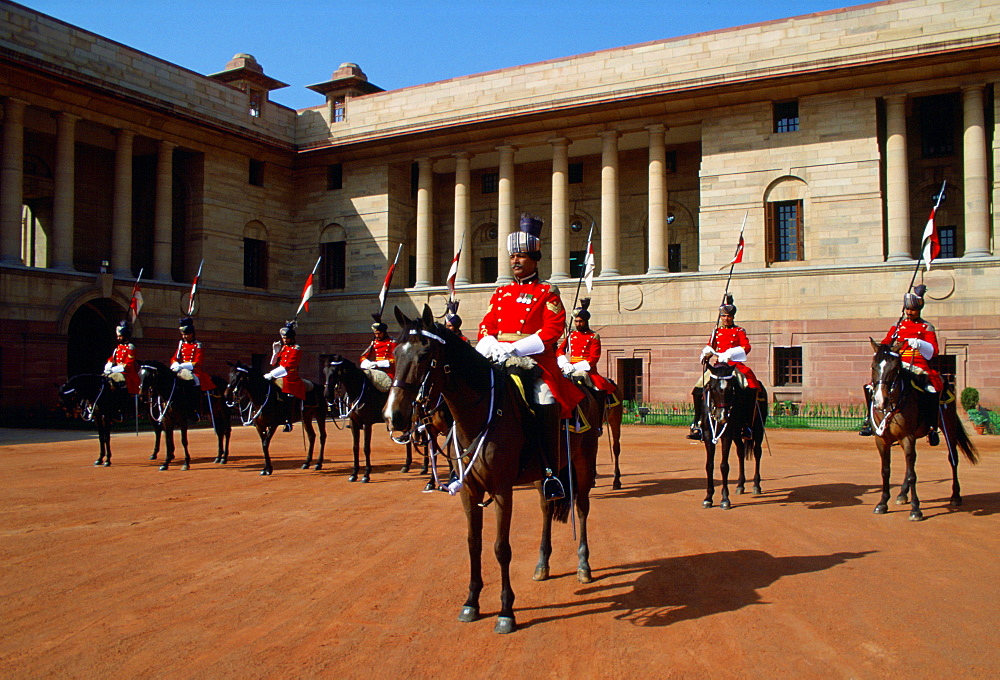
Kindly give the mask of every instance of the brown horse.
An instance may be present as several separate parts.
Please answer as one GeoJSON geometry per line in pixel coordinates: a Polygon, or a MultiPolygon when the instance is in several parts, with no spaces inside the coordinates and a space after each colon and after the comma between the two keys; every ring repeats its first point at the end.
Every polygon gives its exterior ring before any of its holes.
{"type": "MultiPolygon", "coordinates": [[[[923,518],[916,489],[916,439],[927,435],[931,427],[921,416],[921,399],[930,399],[939,402],[939,395],[925,393],[914,387],[914,374],[905,368],[900,356],[901,341],[890,346],[877,343],[870,339],[874,352],[871,368],[871,399],[868,413],[881,459],[882,495],[874,510],[875,514],[887,514],[890,489],[891,446],[898,443],[902,446],[907,468],[896,504],[911,503],[910,521],[918,521],[923,518]]],[[[962,502],[958,477],[958,448],[973,465],[979,461],[978,452],[965,431],[955,409],[955,401],[953,395],[936,406],[939,410],[939,426],[946,444],[953,477],[951,506],[960,506],[962,502]]]]}
{"type": "MultiPolygon", "coordinates": [[[[430,308],[425,305],[422,317],[411,321],[396,308],[396,317],[403,329],[395,351],[396,376],[383,413],[391,429],[404,432],[411,427],[413,404],[433,404],[441,394],[455,420],[450,442],[460,479],[450,485],[452,492],[460,492],[467,521],[470,568],[469,593],[458,620],[468,622],[479,619],[479,598],[483,583],[481,568],[483,508],[491,502],[495,503],[496,531],[494,550],[501,572],[501,608],[494,631],[507,634],[516,628],[513,606],[515,597],[510,582],[509,568],[511,559],[510,538],[514,484],[534,482],[539,491],[539,500],[543,515],[543,531],[534,580],[548,579],[552,520],[567,521],[574,495],[580,534],[577,573],[579,582],[591,583],[587,521],[590,505],[590,491],[595,482],[598,438],[596,428],[568,436],[570,455],[561,447],[560,460],[570,464],[559,473],[569,494],[561,500],[547,502],[541,492],[544,464],[538,450],[538,425],[511,379],[459,337],[435,322],[430,308]]],[[[595,425],[600,414],[593,399],[588,393],[581,404],[583,418],[595,425]]]]}

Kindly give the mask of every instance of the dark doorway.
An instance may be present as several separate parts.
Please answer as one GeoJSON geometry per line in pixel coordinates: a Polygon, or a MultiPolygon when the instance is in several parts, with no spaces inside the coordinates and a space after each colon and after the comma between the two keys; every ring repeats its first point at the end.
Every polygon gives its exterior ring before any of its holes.
{"type": "Polygon", "coordinates": [[[99,298],[86,303],[76,311],[69,324],[67,351],[67,375],[71,377],[77,375],[87,373],[99,373],[113,351],[115,340],[115,327],[125,316],[125,310],[111,299],[99,298]]]}
{"type": "Polygon", "coordinates": [[[638,358],[626,359],[618,359],[618,370],[619,382],[622,387],[624,400],[638,402],[643,402],[643,370],[642,359],[638,358]]]}

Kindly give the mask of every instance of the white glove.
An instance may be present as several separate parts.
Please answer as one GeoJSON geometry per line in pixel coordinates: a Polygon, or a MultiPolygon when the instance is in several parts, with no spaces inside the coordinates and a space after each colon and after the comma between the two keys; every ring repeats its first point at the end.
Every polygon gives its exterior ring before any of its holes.
{"type": "Polygon", "coordinates": [[[930,360],[933,356],[933,347],[929,342],[915,338],[907,338],[907,343],[910,347],[919,351],[925,360],[930,360]]]}
{"type": "Polygon", "coordinates": [[[110,372],[114,365],[111,361],[107,362],[104,368],[104,373],[106,374],[110,372]]]}
{"type": "Polygon", "coordinates": [[[705,361],[709,356],[716,354],[715,350],[711,347],[706,345],[701,352],[700,359],[701,361],[705,361]]]}
{"type": "Polygon", "coordinates": [[[272,351],[272,356],[271,360],[272,364],[275,362],[281,349],[282,343],[279,341],[275,341],[272,345],[273,353],[272,351]]]}
{"type": "Polygon", "coordinates": [[[177,362],[176,361],[172,363],[170,367],[172,371],[177,372],[181,370],[181,365],[177,362]]]}
{"type": "Polygon", "coordinates": [[[179,366],[181,369],[185,369],[191,371],[193,371],[194,367],[193,363],[190,362],[180,363],[179,366]]]}
{"type": "Polygon", "coordinates": [[[497,342],[490,350],[489,358],[495,363],[502,364],[511,356],[511,343],[507,343],[497,342]]]}
{"type": "Polygon", "coordinates": [[[574,372],[574,366],[568,362],[561,366],[561,370],[563,374],[567,377],[571,376],[574,372]]]}
{"type": "Polygon", "coordinates": [[[115,365],[110,369],[110,373],[123,373],[125,369],[124,366],[119,365],[115,365]]]}
{"type": "Polygon", "coordinates": [[[514,356],[529,356],[541,353],[545,350],[545,346],[540,337],[536,334],[532,334],[511,344],[510,354],[514,356]]]}
{"type": "Polygon", "coordinates": [[[269,379],[280,378],[287,376],[288,372],[286,368],[281,366],[277,366],[264,376],[269,379]]]}
{"type": "Polygon", "coordinates": [[[263,376],[266,380],[270,380],[274,377],[272,374],[272,372],[266,372],[268,373],[264,373],[263,376]]]}
{"type": "Polygon", "coordinates": [[[486,335],[477,342],[476,349],[483,357],[489,357],[492,349],[498,342],[495,336],[486,335]]]}
{"type": "Polygon", "coordinates": [[[742,362],[746,360],[746,353],[743,347],[737,346],[729,349],[720,354],[719,357],[720,362],[724,363],[728,363],[732,361],[742,362]]]}
{"type": "Polygon", "coordinates": [[[566,367],[571,365],[570,361],[566,355],[558,355],[557,358],[557,365],[565,372],[566,367]]]}
{"type": "Polygon", "coordinates": [[[361,360],[360,367],[363,369],[369,369],[375,366],[376,364],[366,358],[361,360]]]}
{"type": "Polygon", "coordinates": [[[587,372],[591,370],[591,367],[588,361],[584,360],[571,365],[575,371],[587,372]]]}
{"type": "Polygon", "coordinates": [[[391,364],[391,362],[387,359],[383,359],[385,360],[380,360],[375,362],[375,366],[381,368],[389,368],[391,364]]]}

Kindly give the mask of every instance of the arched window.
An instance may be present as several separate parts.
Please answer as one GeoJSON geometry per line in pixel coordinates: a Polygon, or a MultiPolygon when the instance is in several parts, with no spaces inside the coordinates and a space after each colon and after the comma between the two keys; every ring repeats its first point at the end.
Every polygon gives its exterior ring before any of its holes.
{"type": "Polygon", "coordinates": [[[251,221],[245,226],[243,239],[244,253],[244,283],[245,287],[260,288],[267,288],[267,268],[268,256],[267,231],[265,226],[260,221],[251,221]]]}
{"type": "Polygon", "coordinates": [[[804,200],[808,187],[804,181],[795,177],[784,177],[775,181],[768,189],[765,196],[766,246],[766,256],[768,264],[780,262],[805,260],[804,200]]]}
{"type": "Polygon", "coordinates": [[[346,246],[347,238],[346,231],[340,224],[332,223],[324,227],[320,240],[320,253],[322,258],[321,269],[321,290],[342,290],[346,288],[346,246]]]}
{"type": "Polygon", "coordinates": [[[493,222],[485,222],[474,229],[471,242],[472,250],[472,256],[473,278],[479,283],[491,283],[496,281],[498,277],[498,269],[497,248],[498,226],[493,222]]]}

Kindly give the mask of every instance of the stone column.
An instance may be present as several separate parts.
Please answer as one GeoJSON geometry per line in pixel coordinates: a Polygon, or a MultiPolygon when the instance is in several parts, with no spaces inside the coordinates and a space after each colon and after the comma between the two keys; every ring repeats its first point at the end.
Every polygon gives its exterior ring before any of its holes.
{"type": "Polygon", "coordinates": [[[472,259],[472,253],[468,246],[470,236],[469,231],[471,224],[471,201],[470,197],[471,175],[471,158],[469,153],[465,152],[454,153],[456,160],[455,200],[454,217],[454,253],[461,251],[456,278],[456,285],[467,284],[471,283],[472,259]]]}
{"type": "Polygon", "coordinates": [[[518,228],[514,204],[514,155],[517,149],[514,145],[504,145],[497,148],[500,153],[498,191],[498,218],[497,223],[498,255],[498,284],[511,280],[508,263],[509,257],[506,247],[507,236],[518,228]]]}
{"type": "Polygon", "coordinates": [[[987,170],[987,156],[984,108],[984,85],[977,85],[962,89],[964,126],[963,143],[963,158],[965,253],[964,258],[988,257],[990,253],[990,237],[989,192],[987,170]]]}
{"type": "Polygon", "coordinates": [[[553,148],[551,187],[551,203],[552,207],[551,224],[551,279],[556,280],[569,278],[569,209],[568,186],[568,152],[569,140],[565,138],[555,138],[548,141],[553,148]]]}
{"type": "Polygon", "coordinates": [[[158,149],[155,184],[154,227],[154,279],[169,281],[171,277],[172,247],[172,195],[173,151],[176,145],[166,141],[160,141],[158,149]]]}
{"type": "Polygon", "coordinates": [[[23,159],[24,139],[23,120],[27,102],[7,96],[3,101],[4,113],[2,136],[2,157],[0,157],[0,262],[11,264],[23,264],[21,248],[23,191],[23,159]]]}
{"type": "Polygon", "coordinates": [[[648,275],[668,273],[666,257],[668,239],[667,212],[668,198],[666,184],[666,158],[665,141],[666,127],[660,123],[646,127],[649,132],[648,199],[648,275]]]}
{"type": "Polygon", "coordinates": [[[886,190],[888,244],[888,254],[887,261],[898,261],[911,259],[910,246],[910,230],[909,191],[907,157],[906,117],[905,113],[906,95],[893,95],[886,98],[886,123],[887,127],[886,160],[887,185],[886,190]]]}
{"type": "Polygon", "coordinates": [[[56,162],[54,181],[53,216],[53,235],[54,241],[52,267],[61,270],[74,270],[74,221],[75,187],[75,124],[79,117],[66,113],[59,113],[57,119],[56,162]]]}
{"type": "Polygon", "coordinates": [[[112,270],[116,276],[127,278],[131,276],[132,216],[132,173],[134,132],[122,129],[117,132],[113,205],[112,270]]]}
{"type": "Polygon", "coordinates": [[[432,285],[433,260],[433,176],[431,159],[427,157],[417,158],[418,168],[418,177],[416,219],[416,287],[424,287],[432,285]]]}
{"type": "Polygon", "coordinates": [[[601,207],[601,268],[600,277],[619,276],[619,209],[618,162],[618,133],[614,131],[606,131],[601,134],[602,142],[601,207]]]}

